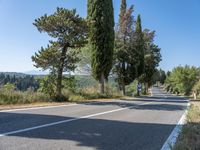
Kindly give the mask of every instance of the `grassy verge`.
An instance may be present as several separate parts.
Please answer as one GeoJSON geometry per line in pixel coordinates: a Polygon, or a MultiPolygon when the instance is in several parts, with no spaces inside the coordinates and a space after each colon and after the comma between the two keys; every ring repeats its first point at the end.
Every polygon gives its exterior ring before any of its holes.
{"type": "Polygon", "coordinates": [[[120,98],[123,96],[118,92],[114,91],[110,89],[107,89],[107,92],[104,94],[99,94],[97,88],[91,87],[89,88],[84,88],[81,90],[74,92],[65,89],[62,93],[66,99],[66,100],[62,102],[56,102],[53,100],[46,94],[40,92],[26,91],[24,92],[12,90],[6,90],[0,89],[0,110],[16,108],[27,108],[41,106],[61,105],[64,103],[65,104],[69,102],[75,103],[93,101],[91,100],[109,99],[120,98]]]}
{"type": "Polygon", "coordinates": [[[188,112],[187,119],[187,124],[184,125],[183,128],[182,132],[178,138],[177,142],[173,149],[174,150],[200,150],[200,101],[192,101],[191,104],[191,106],[188,112]]]}

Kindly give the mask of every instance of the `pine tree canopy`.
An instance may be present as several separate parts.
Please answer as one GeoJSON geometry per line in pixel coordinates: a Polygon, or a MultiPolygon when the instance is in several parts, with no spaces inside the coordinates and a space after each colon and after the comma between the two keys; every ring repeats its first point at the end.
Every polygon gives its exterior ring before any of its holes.
{"type": "Polygon", "coordinates": [[[68,47],[72,47],[72,48],[81,46],[86,42],[87,32],[87,24],[85,20],[78,15],[77,16],[76,11],[75,9],[71,10],[69,10],[62,8],[57,8],[57,11],[53,14],[48,16],[47,14],[35,20],[35,21],[33,24],[37,27],[40,32],[45,32],[50,36],[57,39],[57,42],[61,44],[62,45],[67,43],[68,45],[68,47]]]}
{"type": "Polygon", "coordinates": [[[56,100],[58,97],[58,100],[62,99],[62,97],[61,90],[63,86],[62,87],[63,72],[69,71],[67,72],[73,71],[76,67],[76,63],[79,59],[78,60],[77,55],[78,51],[74,50],[74,49],[83,47],[84,45],[87,41],[87,30],[88,30],[86,21],[82,18],[77,15],[75,9],[71,10],[69,10],[62,8],[57,8],[57,11],[51,15],[45,15],[35,20],[34,24],[40,32],[45,32],[56,41],[50,41],[50,45],[48,45],[46,49],[42,47],[40,51],[33,56],[32,55],[32,59],[35,64],[36,68],[41,68],[45,70],[49,68],[51,72],[55,72],[56,74],[56,100]]]}

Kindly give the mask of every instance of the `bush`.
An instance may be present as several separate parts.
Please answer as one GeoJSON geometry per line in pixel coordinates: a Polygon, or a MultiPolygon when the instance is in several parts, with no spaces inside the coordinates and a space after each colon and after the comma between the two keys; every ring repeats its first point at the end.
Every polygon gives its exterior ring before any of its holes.
{"type": "Polygon", "coordinates": [[[174,68],[170,75],[170,77],[169,75],[166,81],[167,86],[168,84],[167,90],[173,93],[180,93],[186,95],[190,95],[193,87],[198,80],[200,76],[200,69],[195,67],[185,66],[184,67],[181,66],[174,68]]]}
{"type": "Polygon", "coordinates": [[[72,95],[68,98],[70,99],[68,100],[73,102],[74,100],[74,102],[84,100],[85,98],[83,96],[79,95],[72,95]]]}
{"type": "Polygon", "coordinates": [[[42,93],[38,92],[32,92],[28,91],[24,92],[16,91],[9,91],[2,89],[0,89],[0,105],[9,104],[24,104],[38,102],[44,102],[51,101],[50,97],[42,93]]]}

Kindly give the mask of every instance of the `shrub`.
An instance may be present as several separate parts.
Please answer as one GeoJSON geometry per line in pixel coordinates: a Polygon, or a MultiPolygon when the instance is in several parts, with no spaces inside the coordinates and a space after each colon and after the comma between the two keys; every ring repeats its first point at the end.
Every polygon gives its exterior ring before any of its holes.
{"type": "Polygon", "coordinates": [[[50,97],[48,95],[38,92],[32,92],[28,91],[24,92],[16,91],[8,91],[4,89],[0,89],[0,105],[7,104],[24,104],[38,102],[51,101],[50,97]]]}

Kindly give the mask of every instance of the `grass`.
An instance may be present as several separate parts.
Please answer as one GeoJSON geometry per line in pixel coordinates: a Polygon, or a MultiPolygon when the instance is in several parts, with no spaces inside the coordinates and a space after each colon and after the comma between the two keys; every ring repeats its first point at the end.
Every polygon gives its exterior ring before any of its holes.
{"type": "Polygon", "coordinates": [[[173,150],[200,150],[200,101],[192,101],[191,104],[191,106],[188,112],[187,119],[187,124],[184,125],[182,131],[182,132],[178,138],[177,142],[174,147],[173,150]]]}
{"type": "MultiPolygon", "coordinates": [[[[0,107],[2,107],[5,105],[16,105],[25,104],[44,103],[50,103],[55,102],[48,95],[40,92],[28,91],[23,92],[19,91],[11,90],[0,89],[0,107]]],[[[83,88],[74,92],[70,91],[71,90],[64,89],[62,92],[65,98],[67,98],[62,102],[82,102],[90,100],[99,99],[106,99],[121,98],[122,96],[121,94],[114,89],[108,86],[106,86],[106,93],[104,94],[99,94],[98,89],[98,87],[92,86],[93,87],[89,87],[83,88]]]]}
{"type": "Polygon", "coordinates": [[[12,91],[0,90],[0,105],[17,104],[26,104],[38,102],[44,102],[51,101],[49,97],[49,96],[46,95],[42,93],[38,92],[28,91],[24,92],[16,91],[12,91]]]}

